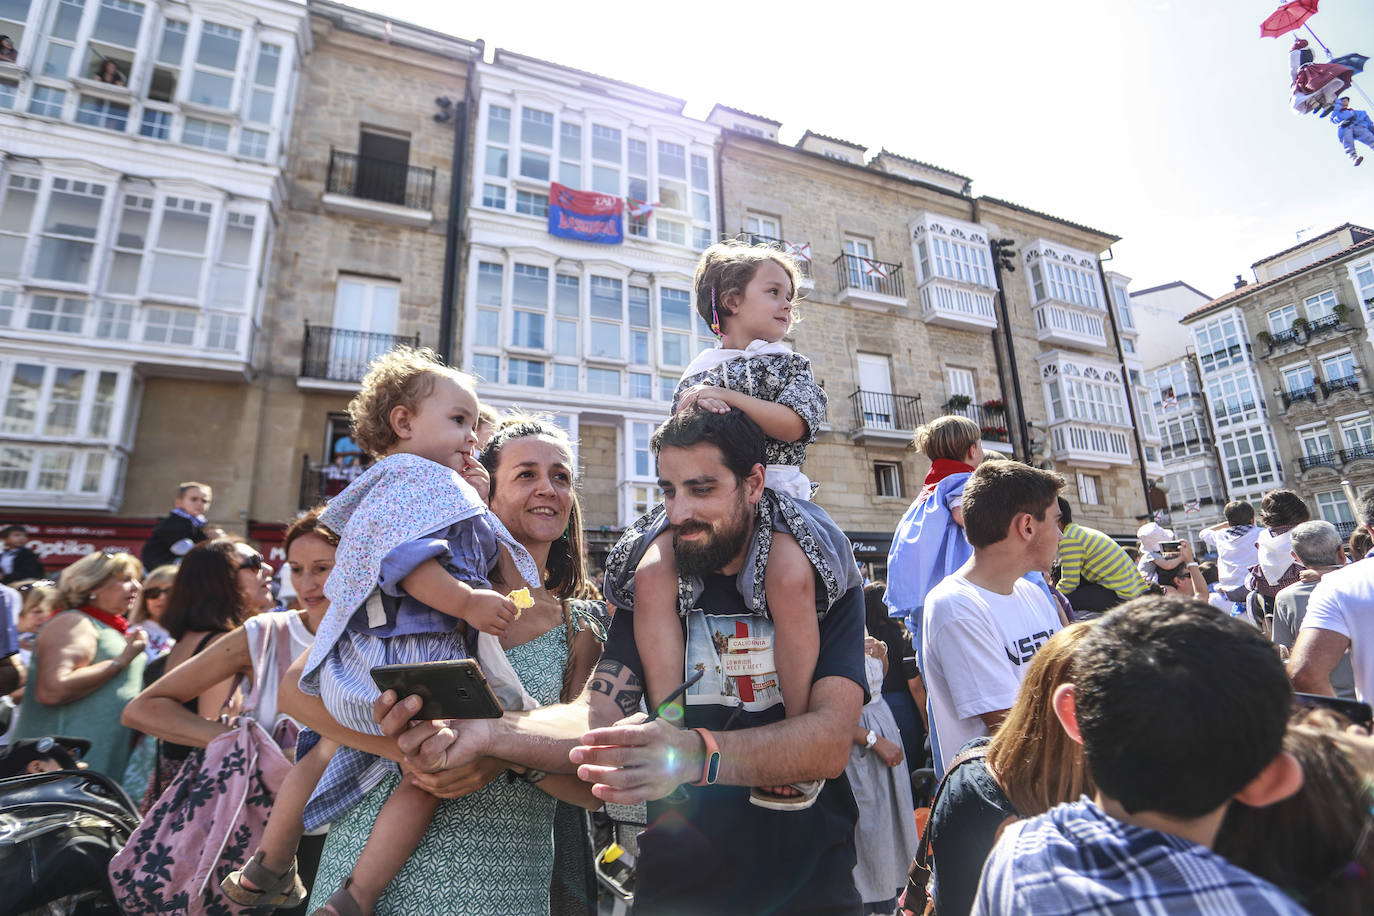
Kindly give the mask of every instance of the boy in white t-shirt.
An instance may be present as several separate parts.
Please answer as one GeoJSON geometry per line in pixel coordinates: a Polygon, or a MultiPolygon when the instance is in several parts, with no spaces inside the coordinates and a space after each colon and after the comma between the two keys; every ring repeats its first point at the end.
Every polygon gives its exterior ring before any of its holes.
{"type": "Polygon", "coordinates": [[[1225,521],[1201,531],[1199,537],[1217,553],[1218,587],[1231,602],[1243,602],[1246,596],[1245,580],[1249,570],[1259,563],[1257,541],[1262,529],[1254,525],[1254,509],[1250,503],[1243,501],[1231,501],[1224,508],[1225,521]]]}
{"type": "Polygon", "coordinates": [[[1066,623],[1043,589],[1021,578],[1031,571],[1048,569],[1055,559],[1060,535],[1057,497],[1065,482],[1059,475],[1008,460],[982,464],[970,477],[963,494],[964,530],[975,552],[969,561],[929,592],[925,603],[922,630],[922,652],[929,706],[931,738],[937,776],[941,775],[965,743],[996,728],[1013,703],[1027,665],[1039,647],[1066,623]]]}

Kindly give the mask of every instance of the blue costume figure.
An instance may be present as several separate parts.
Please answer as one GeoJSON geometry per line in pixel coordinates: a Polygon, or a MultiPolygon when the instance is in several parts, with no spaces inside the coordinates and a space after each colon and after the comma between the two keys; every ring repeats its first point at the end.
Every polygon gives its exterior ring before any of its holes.
{"type": "Polygon", "coordinates": [[[1363,156],[1357,155],[1355,144],[1357,140],[1374,149],[1374,125],[1366,111],[1349,108],[1349,97],[1343,97],[1339,100],[1337,109],[1330,114],[1330,119],[1338,125],[1338,137],[1347,154],[1357,167],[1363,162],[1363,156]]]}

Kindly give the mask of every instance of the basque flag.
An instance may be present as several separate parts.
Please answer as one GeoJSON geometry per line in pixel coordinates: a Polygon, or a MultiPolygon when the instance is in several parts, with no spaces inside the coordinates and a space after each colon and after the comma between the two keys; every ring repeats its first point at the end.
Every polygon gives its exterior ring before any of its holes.
{"type": "Polygon", "coordinates": [[[623,242],[623,204],[620,198],[599,193],[575,190],[558,183],[551,183],[548,216],[548,230],[551,235],[605,244],[619,244],[623,242]]]}

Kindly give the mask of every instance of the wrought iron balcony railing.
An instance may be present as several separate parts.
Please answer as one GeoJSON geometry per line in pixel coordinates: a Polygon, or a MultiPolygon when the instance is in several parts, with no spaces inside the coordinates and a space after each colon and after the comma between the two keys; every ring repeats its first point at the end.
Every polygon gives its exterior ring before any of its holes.
{"type": "Polygon", "coordinates": [[[1374,459],[1374,444],[1366,444],[1357,447],[1344,449],[1340,453],[1342,461],[1346,463],[1357,460],[1364,459],[1374,459]]]}
{"type": "Polygon", "coordinates": [[[401,345],[419,346],[419,335],[405,336],[310,325],[306,324],[302,351],[301,377],[331,381],[360,382],[373,359],[401,345]]]}
{"type": "Polygon", "coordinates": [[[1336,392],[1344,390],[1359,391],[1359,380],[1357,375],[1349,375],[1337,378],[1325,380],[1320,383],[1323,395],[1327,397],[1336,392]]]}
{"type": "Polygon", "coordinates": [[[1320,334],[1341,329],[1343,325],[1342,321],[1339,315],[1335,314],[1331,314],[1310,322],[1308,328],[1308,337],[1310,338],[1320,334]]]}
{"type": "Polygon", "coordinates": [[[1280,397],[1285,409],[1300,401],[1307,401],[1315,403],[1321,390],[1315,383],[1298,388],[1280,391],[1280,397]]]}
{"type": "Polygon", "coordinates": [[[364,156],[331,148],[326,190],[331,193],[396,205],[416,210],[431,210],[435,172],[433,168],[421,168],[391,161],[364,156]]]}
{"type": "Polygon", "coordinates": [[[1340,463],[1340,455],[1334,451],[1325,451],[1306,454],[1300,457],[1299,462],[1300,470],[1305,471],[1317,467],[1337,467],[1340,463]]]}
{"type": "Polygon", "coordinates": [[[838,286],[841,290],[857,289],[894,297],[905,297],[905,292],[901,265],[851,254],[841,254],[834,263],[837,271],[838,286]]]}
{"type": "Polygon", "coordinates": [[[799,272],[804,279],[808,279],[812,277],[811,269],[810,246],[808,242],[790,242],[784,239],[753,233],[741,230],[736,237],[746,241],[751,245],[765,245],[773,248],[790,256],[796,264],[799,272]]]}
{"type": "Polygon", "coordinates": [[[890,393],[856,389],[849,398],[853,412],[854,424],[857,429],[885,429],[903,431],[913,431],[924,423],[920,396],[895,395],[890,393]]]}

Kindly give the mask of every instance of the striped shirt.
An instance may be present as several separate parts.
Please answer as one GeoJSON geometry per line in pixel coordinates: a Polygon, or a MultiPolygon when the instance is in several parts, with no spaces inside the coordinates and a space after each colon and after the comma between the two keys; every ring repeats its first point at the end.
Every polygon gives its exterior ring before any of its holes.
{"type": "Polygon", "coordinates": [[[978,916],[1029,914],[1040,916],[1152,916],[1169,913],[1197,916],[1299,916],[1308,912],[1273,885],[1237,867],[1209,849],[1178,836],[1117,821],[1084,796],[1079,802],[1061,805],[1040,816],[1011,825],[1003,833],[986,862],[973,911],[978,916]]]}
{"type": "Polygon", "coordinates": [[[1102,532],[1070,522],[1065,528],[1059,544],[1059,561],[1061,568],[1061,577],[1057,587],[1067,595],[1077,589],[1082,582],[1092,582],[1117,593],[1124,601],[1137,597],[1146,590],[1147,584],[1123,548],[1102,532]]]}

